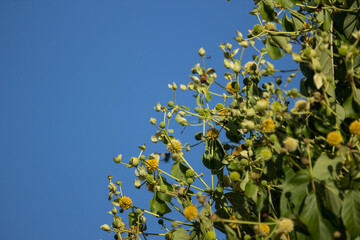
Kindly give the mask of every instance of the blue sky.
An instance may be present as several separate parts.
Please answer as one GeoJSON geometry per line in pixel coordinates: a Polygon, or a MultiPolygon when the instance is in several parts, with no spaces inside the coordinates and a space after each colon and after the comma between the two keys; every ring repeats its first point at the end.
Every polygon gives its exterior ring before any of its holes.
{"type": "MultiPolygon", "coordinates": [[[[149,117],[161,117],[152,109],[158,101],[165,105],[173,94],[167,87],[168,83],[186,84],[189,80],[190,70],[200,60],[197,54],[198,48],[203,47],[212,58],[207,65],[223,69],[223,57],[218,45],[222,42],[231,41],[236,29],[245,33],[258,21],[247,13],[252,10],[252,1],[198,0],[158,0],[154,1],[142,0],[125,1],[117,0],[63,0],[59,1],[21,0],[1,0],[0,5],[0,149],[2,166],[0,170],[0,185],[2,192],[0,200],[0,239],[18,240],[23,239],[113,239],[98,228],[102,224],[111,222],[111,216],[107,212],[113,207],[107,200],[107,174],[113,174],[115,179],[125,179],[123,190],[129,196],[133,195],[135,204],[147,207],[143,200],[151,195],[138,191],[133,188],[133,172],[114,164],[111,158],[122,152],[125,160],[138,154],[138,145],[145,143],[150,147],[150,136],[156,131],[149,123],[149,117]]],[[[191,107],[196,105],[184,96],[183,101],[191,107]]],[[[160,146],[154,146],[155,151],[161,151],[160,146]]]]}

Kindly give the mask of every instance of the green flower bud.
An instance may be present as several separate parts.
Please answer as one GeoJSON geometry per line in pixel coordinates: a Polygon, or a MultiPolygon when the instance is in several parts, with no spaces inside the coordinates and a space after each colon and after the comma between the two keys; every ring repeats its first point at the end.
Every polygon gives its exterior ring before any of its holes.
{"type": "Polygon", "coordinates": [[[174,102],[173,101],[169,101],[168,104],[169,107],[173,107],[174,106],[174,102]]]}
{"type": "Polygon", "coordinates": [[[172,113],[168,112],[167,114],[167,118],[170,119],[172,117],[172,113]]]}
{"type": "Polygon", "coordinates": [[[229,43],[227,43],[226,46],[227,49],[230,50],[232,49],[232,45],[229,43]]]}
{"type": "Polygon", "coordinates": [[[275,134],[271,134],[269,137],[270,141],[273,143],[275,143],[278,139],[276,135],[275,134]]]}
{"type": "Polygon", "coordinates": [[[132,157],[130,160],[130,164],[134,167],[138,166],[139,162],[139,159],[135,157],[132,157]]]}
{"type": "Polygon", "coordinates": [[[154,125],[156,124],[156,119],[154,118],[150,118],[150,123],[154,125]]]}
{"type": "Polygon", "coordinates": [[[241,67],[239,63],[237,62],[235,62],[232,69],[234,72],[239,73],[241,69],[241,67]]]}
{"type": "Polygon", "coordinates": [[[105,231],[110,231],[111,229],[109,225],[107,224],[103,224],[105,225],[101,225],[101,229],[105,231]]]}
{"type": "Polygon", "coordinates": [[[147,158],[143,155],[141,155],[140,158],[141,161],[143,161],[147,158]]]}
{"type": "Polygon", "coordinates": [[[181,155],[177,153],[173,153],[171,157],[172,157],[172,160],[176,161],[180,161],[181,157],[181,155]]]}
{"type": "Polygon", "coordinates": [[[117,215],[117,210],[115,206],[111,211],[111,213],[115,215],[116,213],[117,215]]]}
{"type": "Polygon", "coordinates": [[[255,24],[257,25],[254,25],[252,34],[256,36],[257,35],[258,35],[263,32],[263,27],[259,24],[255,24]]]}
{"type": "Polygon", "coordinates": [[[160,122],[159,125],[160,128],[165,128],[166,127],[166,123],[164,122],[160,122]]]}
{"type": "Polygon", "coordinates": [[[344,56],[346,56],[348,52],[348,47],[346,45],[342,45],[339,49],[339,55],[344,56]]]}
{"type": "Polygon", "coordinates": [[[108,175],[108,179],[111,181],[113,177],[112,175],[108,175]]]}
{"type": "Polygon", "coordinates": [[[146,145],[145,144],[143,145],[139,145],[138,147],[143,151],[147,150],[146,149],[146,145]]]}
{"type": "Polygon", "coordinates": [[[233,181],[239,181],[240,179],[240,174],[238,172],[234,171],[230,173],[230,179],[233,181]]]}
{"type": "Polygon", "coordinates": [[[223,109],[224,107],[224,105],[220,103],[218,103],[215,107],[216,110],[219,111],[223,109]]]}
{"type": "Polygon", "coordinates": [[[116,158],[114,157],[113,159],[115,163],[120,163],[122,159],[122,154],[119,154],[116,158]]]}
{"type": "Polygon", "coordinates": [[[187,184],[191,185],[194,181],[194,179],[192,178],[187,178],[186,180],[187,184]]]}
{"type": "Polygon", "coordinates": [[[189,169],[187,170],[185,176],[186,174],[186,177],[190,178],[194,177],[195,173],[193,170],[189,169]]]}
{"type": "Polygon", "coordinates": [[[240,164],[244,166],[247,166],[248,165],[248,161],[244,158],[243,157],[240,161],[240,164]]]}
{"type": "Polygon", "coordinates": [[[194,111],[197,113],[201,112],[200,111],[200,107],[195,107],[194,111]]]}
{"type": "Polygon", "coordinates": [[[167,191],[167,186],[166,185],[162,185],[160,188],[160,190],[163,194],[164,193],[167,191]]]}
{"type": "Polygon", "coordinates": [[[183,91],[187,90],[187,89],[186,85],[182,84],[180,84],[180,89],[183,91]]]}
{"type": "Polygon", "coordinates": [[[248,47],[249,43],[246,39],[245,41],[243,41],[239,43],[240,45],[241,46],[245,48],[248,47]]]}
{"type": "Polygon", "coordinates": [[[198,53],[202,58],[205,54],[207,52],[203,49],[205,48],[200,48],[198,52],[198,53]]]}
{"type": "Polygon", "coordinates": [[[247,139],[246,141],[245,139],[244,146],[246,147],[250,147],[252,143],[253,142],[249,139],[247,139]]]}
{"type": "Polygon", "coordinates": [[[261,185],[266,187],[267,185],[267,181],[266,180],[262,180],[261,183],[261,185]]]}

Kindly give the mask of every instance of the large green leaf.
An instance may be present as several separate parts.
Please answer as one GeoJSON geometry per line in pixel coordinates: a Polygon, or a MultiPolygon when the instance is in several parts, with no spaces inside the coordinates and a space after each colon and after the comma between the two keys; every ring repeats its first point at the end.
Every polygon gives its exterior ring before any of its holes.
{"type": "Polygon", "coordinates": [[[288,8],[291,9],[295,6],[296,2],[296,0],[280,0],[278,1],[284,8],[288,8]]]}
{"type": "Polygon", "coordinates": [[[329,31],[331,27],[331,16],[328,10],[324,10],[325,12],[325,18],[322,26],[324,31],[329,31]]]}
{"type": "Polygon", "coordinates": [[[283,36],[277,35],[279,36],[272,35],[271,38],[280,48],[284,48],[287,43],[289,42],[290,38],[287,36],[283,36]]]}
{"type": "MultiPolygon", "coordinates": [[[[359,19],[358,14],[350,13],[351,12],[347,13],[343,23],[343,30],[345,35],[348,40],[351,38],[352,38],[352,34],[356,29],[357,31],[357,25],[359,21],[359,19]]],[[[350,7],[351,10],[355,10],[359,8],[358,1],[353,1],[352,5],[350,7]]]]}
{"type": "Polygon", "coordinates": [[[176,230],[173,234],[173,240],[188,240],[190,238],[188,233],[187,232],[184,228],[180,228],[176,230]]]}
{"type": "Polygon", "coordinates": [[[350,190],[345,196],[343,203],[342,210],[342,214],[341,212],[343,222],[347,230],[350,234],[352,238],[354,238],[360,235],[360,191],[358,190],[350,190]]]}
{"type": "Polygon", "coordinates": [[[165,202],[156,197],[156,193],[153,198],[153,199],[150,200],[150,211],[156,214],[163,215],[172,211],[165,202]]]}
{"type": "Polygon", "coordinates": [[[260,2],[259,2],[258,6],[259,8],[260,14],[262,18],[263,19],[267,21],[274,21],[276,16],[276,12],[273,9],[273,4],[271,0],[264,0],[260,2]]]}
{"type": "Polygon", "coordinates": [[[218,170],[222,165],[223,167],[222,161],[225,155],[225,152],[221,144],[218,139],[208,139],[206,143],[206,148],[204,153],[202,157],[202,160],[205,167],[212,170],[218,170]]]}
{"type": "Polygon", "coordinates": [[[321,181],[324,180],[335,179],[338,175],[341,169],[342,165],[343,157],[341,154],[333,158],[330,158],[326,153],[322,153],[320,157],[317,159],[315,164],[313,168],[313,176],[317,179],[321,181]]]}
{"type": "Polygon", "coordinates": [[[294,27],[294,30],[297,31],[303,28],[303,25],[305,21],[305,17],[302,14],[293,12],[292,14],[291,14],[294,27]]]}
{"type": "Polygon", "coordinates": [[[285,186],[282,193],[280,203],[280,211],[282,217],[289,217],[294,214],[298,214],[300,208],[302,203],[308,192],[307,188],[310,182],[310,176],[308,170],[302,170],[293,175],[291,173],[284,184],[285,186]]]}
{"type": "Polygon", "coordinates": [[[294,24],[287,16],[285,12],[282,20],[282,27],[284,31],[290,32],[294,31],[294,24]]]}
{"type": "Polygon", "coordinates": [[[187,177],[186,176],[186,172],[189,168],[179,161],[177,161],[172,165],[171,170],[171,174],[175,177],[184,182],[186,182],[187,177]]]}
{"type": "Polygon", "coordinates": [[[271,42],[269,38],[267,38],[265,44],[266,49],[269,56],[273,59],[280,59],[281,57],[280,48],[276,45],[272,43],[271,42]]]}
{"type": "Polygon", "coordinates": [[[299,218],[307,227],[312,239],[333,239],[333,235],[334,229],[333,227],[328,220],[324,219],[321,214],[321,207],[315,193],[310,193],[312,194],[308,195],[305,201],[301,214],[299,218]]]}

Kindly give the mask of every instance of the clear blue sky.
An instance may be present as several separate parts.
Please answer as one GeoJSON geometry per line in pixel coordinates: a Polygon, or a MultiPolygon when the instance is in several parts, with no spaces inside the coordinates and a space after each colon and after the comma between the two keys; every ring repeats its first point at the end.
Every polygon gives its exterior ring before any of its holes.
{"type": "Polygon", "coordinates": [[[138,145],[145,143],[150,147],[150,137],[156,130],[148,123],[149,117],[161,117],[152,110],[158,101],[166,104],[173,96],[166,84],[174,82],[186,84],[189,80],[190,70],[199,60],[197,50],[203,46],[212,59],[208,61],[208,67],[223,68],[223,59],[219,44],[231,40],[237,29],[245,33],[257,22],[255,17],[247,14],[252,8],[252,1],[198,0],[175,1],[171,0],[135,0],[131,1],[115,0],[61,0],[56,1],[34,0],[1,0],[0,5],[0,147],[2,165],[0,169],[0,239],[13,240],[32,239],[37,240],[113,239],[98,228],[102,224],[111,222],[111,216],[107,212],[113,207],[107,200],[107,174],[113,174],[115,178],[126,179],[123,189],[127,196],[138,196],[133,199],[136,205],[147,207],[143,200],[150,194],[135,190],[132,183],[134,178],[133,172],[114,164],[111,158],[122,152],[125,160],[138,154],[138,145]]]}

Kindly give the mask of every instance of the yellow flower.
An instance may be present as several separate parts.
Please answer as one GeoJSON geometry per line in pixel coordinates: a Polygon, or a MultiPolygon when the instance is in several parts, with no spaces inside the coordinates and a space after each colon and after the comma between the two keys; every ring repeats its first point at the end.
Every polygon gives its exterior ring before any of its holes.
{"type": "Polygon", "coordinates": [[[265,236],[266,236],[270,233],[270,229],[268,225],[262,224],[261,225],[260,223],[259,228],[260,235],[265,236]]]}
{"type": "Polygon", "coordinates": [[[289,233],[293,231],[294,227],[293,221],[291,219],[287,218],[282,218],[284,219],[280,219],[277,223],[278,227],[278,232],[287,233],[289,233]]]}
{"type": "Polygon", "coordinates": [[[353,134],[360,135],[360,122],[358,121],[354,121],[350,124],[349,129],[350,133],[353,134]]]}
{"type": "Polygon", "coordinates": [[[244,66],[245,72],[249,74],[253,74],[257,72],[258,68],[257,64],[255,62],[251,61],[249,62],[247,62],[244,66]]]}
{"type": "Polygon", "coordinates": [[[122,196],[119,201],[119,205],[121,208],[126,210],[127,209],[131,207],[132,206],[132,202],[130,198],[125,196],[122,196]]]}
{"type": "Polygon", "coordinates": [[[342,137],[340,133],[335,131],[331,132],[327,135],[327,139],[326,137],[328,143],[332,146],[336,146],[342,142],[342,137]]]}
{"type": "Polygon", "coordinates": [[[184,215],[187,219],[191,220],[196,219],[198,215],[197,208],[197,207],[191,205],[191,206],[186,207],[184,210],[184,215]]]}
{"type": "Polygon", "coordinates": [[[145,164],[145,165],[149,172],[150,171],[155,171],[157,168],[159,164],[158,160],[154,159],[150,159],[146,161],[145,164]]]}
{"type": "Polygon", "coordinates": [[[274,132],[275,128],[275,125],[272,119],[267,119],[263,121],[261,125],[262,130],[267,133],[269,133],[274,132]]]}
{"type": "Polygon", "coordinates": [[[169,142],[171,143],[168,143],[167,148],[167,150],[171,152],[172,153],[177,153],[181,152],[182,148],[180,141],[179,141],[175,139],[174,139],[169,142]]]}
{"type": "Polygon", "coordinates": [[[228,93],[233,94],[234,94],[239,91],[239,87],[237,83],[235,82],[230,82],[226,85],[226,89],[228,93]]]}
{"type": "Polygon", "coordinates": [[[215,128],[209,128],[211,129],[207,130],[206,135],[208,139],[216,139],[218,137],[219,133],[219,131],[215,128]]]}

